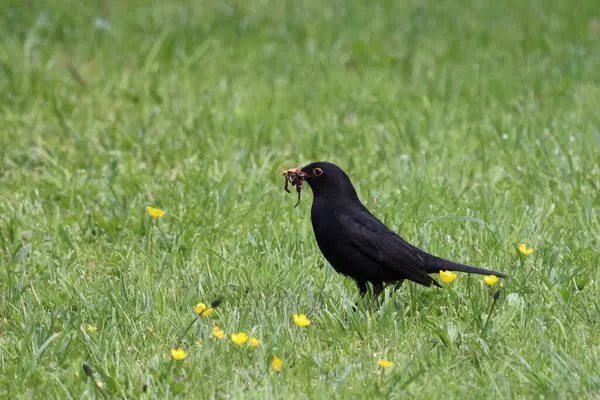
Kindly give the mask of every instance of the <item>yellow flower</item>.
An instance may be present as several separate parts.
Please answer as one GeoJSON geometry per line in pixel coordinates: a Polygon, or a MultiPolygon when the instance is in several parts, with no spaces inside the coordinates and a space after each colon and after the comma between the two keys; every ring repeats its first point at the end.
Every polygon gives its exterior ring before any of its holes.
{"type": "Polygon", "coordinates": [[[203,343],[203,339],[201,338],[198,339],[194,342],[198,345],[201,345],[203,343]]]}
{"type": "Polygon", "coordinates": [[[249,340],[250,345],[255,348],[258,348],[260,345],[260,341],[255,337],[251,337],[249,340]]]}
{"type": "Polygon", "coordinates": [[[493,275],[488,275],[490,276],[485,276],[483,280],[484,280],[485,284],[491,286],[497,283],[499,279],[497,276],[493,275]]]}
{"type": "Polygon", "coordinates": [[[154,208],[150,206],[148,206],[147,209],[148,214],[155,219],[157,219],[166,213],[162,210],[157,208],[154,208]]]}
{"type": "Polygon", "coordinates": [[[441,271],[440,269],[440,278],[443,282],[447,283],[451,283],[452,282],[457,278],[457,274],[454,273],[450,271],[441,271]]]}
{"type": "Polygon", "coordinates": [[[209,316],[212,314],[213,310],[213,308],[212,307],[208,307],[203,303],[198,303],[194,308],[195,312],[197,313],[201,316],[209,316]]]}
{"type": "Polygon", "coordinates": [[[185,359],[187,355],[185,351],[181,348],[173,348],[172,350],[171,348],[170,354],[172,358],[179,361],[185,359]]]}
{"type": "Polygon", "coordinates": [[[246,333],[244,332],[240,332],[236,334],[231,334],[231,340],[236,344],[241,345],[245,343],[248,339],[248,337],[246,333]]]}
{"type": "Polygon", "coordinates": [[[220,339],[224,338],[225,334],[223,330],[222,331],[218,325],[216,325],[213,330],[213,334],[216,338],[220,339]]]}
{"type": "Polygon", "coordinates": [[[519,249],[520,253],[526,256],[527,256],[533,253],[534,252],[533,248],[527,248],[526,244],[523,243],[519,245],[519,249]]]}
{"type": "Polygon", "coordinates": [[[93,333],[93,332],[97,331],[97,327],[89,324],[88,323],[87,328],[88,331],[93,333]]]}
{"type": "Polygon", "coordinates": [[[294,314],[293,317],[295,324],[301,327],[305,327],[309,325],[310,325],[311,321],[307,318],[305,314],[294,314]]]}
{"type": "Polygon", "coordinates": [[[393,363],[391,361],[383,360],[379,360],[378,363],[382,368],[389,368],[393,363]]]}
{"type": "Polygon", "coordinates": [[[272,360],[271,365],[272,368],[275,372],[279,373],[281,370],[283,364],[281,359],[279,358],[275,355],[272,360]]]}

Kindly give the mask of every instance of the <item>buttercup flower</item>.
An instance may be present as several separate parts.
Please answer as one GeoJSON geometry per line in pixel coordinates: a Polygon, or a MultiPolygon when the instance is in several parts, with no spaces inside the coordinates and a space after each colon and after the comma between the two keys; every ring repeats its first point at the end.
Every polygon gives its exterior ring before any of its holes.
{"type": "Polygon", "coordinates": [[[258,348],[260,345],[260,341],[255,337],[251,337],[249,340],[250,345],[254,348],[258,348]]]}
{"type": "Polygon", "coordinates": [[[307,318],[305,314],[294,314],[293,317],[295,324],[301,327],[305,327],[309,325],[310,325],[311,321],[307,318]]]}
{"type": "Polygon", "coordinates": [[[491,286],[497,283],[499,279],[497,276],[493,275],[488,275],[483,278],[485,284],[491,286]]]}
{"type": "Polygon", "coordinates": [[[385,369],[385,368],[389,368],[393,363],[391,361],[383,360],[379,360],[378,362],[379,366],[380,366],[385,369]]]}
{"type": "Polygon", "coordinates": [[[162,210],[157,208],[154,208],[150,206],[148,206],[147,209],[148,214],[155,219],[157,219],[166,213],[162,210]]]}
{"type": "Polygon", "coordinates": [[[225,334],[223,330],[217,325],[215,325],[215,326],[213,329],[213,334],[216,338],[220,339],[224,338],[225,334]]]}
{"type": "Polygon", "coordinates": [[[275,355],[272,360],[271,365],[272,368],[275,372],[279,373],[281,370],[283,364],[281,359],[280,359],[275,355]]]}
{"type": "Polygon", "coordinates": [[[185,351],[181,348],[173,348],[172,350],[171,348],[170,354],[172,358],[178,361],[185,359],[187,355],[185,351]]]}
{"type": "Polygon", "coordinates": [[[203,343],[203,339],[201,338],[198,339],[194,342],[198,345],[201,345],[203,343]]]}
{"type": "Polygon", "coordinates": [[[213,308],[211,307],[207,307],[206,304],[202,303],[198,303],[194,308],[195,312],[199,314],[201,316],[209,316],[212,314],[213,310],[213,308]]]}
{"type": "Polygon", "coordinates": [[[440,269],[440,278],[443,282],[447,283],[451,283],[452,282],[457,278],[457,274],[450,271],[441,271],[440,269]]]}
{"type": "Polygon", "coordinates": [[[93,332],[97,331],[97,327],[89,324],[88,323],[87,328],[88,331],[93,333],[93,332]]]}
{"type": "Polygon", "coordinates": [[[240,332],[236,334],[231,334],[231,340],[236,344],[240,345],[245,343],[248,339],[248,337],[246,333],[244,332],[240,332]]]}
{"type": "Polygon", "coordinates": [[[520,253],[526,256],[527,256],[533,253],[534,252],[533,248],[527,248],[526,244],[523,243],[519,245],[519,249],[520,253]]]}

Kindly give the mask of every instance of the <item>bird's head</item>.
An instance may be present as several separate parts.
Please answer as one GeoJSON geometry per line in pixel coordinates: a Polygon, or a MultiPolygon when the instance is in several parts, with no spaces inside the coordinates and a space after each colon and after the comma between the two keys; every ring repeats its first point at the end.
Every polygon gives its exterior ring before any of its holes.
{"type": "Polygon", "coordinates": [[[290,169],[282,172],[286,179],[293,176],[296,180],[305,181],[310,185],[315,197],[335,199],[352,199],[357,198],[356,192],[347,174],[341,168],[334,164],[329,162],[320,161],[311,163],[303,167],[290,169]]]}

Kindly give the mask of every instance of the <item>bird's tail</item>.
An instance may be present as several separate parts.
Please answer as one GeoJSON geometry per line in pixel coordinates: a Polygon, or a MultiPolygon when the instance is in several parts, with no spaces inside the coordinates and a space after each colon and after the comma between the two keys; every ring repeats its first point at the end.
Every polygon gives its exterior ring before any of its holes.
{"type": "Polygon", "coordinates": [[[426,265],[427,273],[436,273],[441,270],[446,271],[446,270],[450,271],[470,273],[484,275],[494,275],[499,277],[506,278],[506,275],[495,271],[471,266],[447,260],[440,258],[435,256],[429,255],[426,265]]]}

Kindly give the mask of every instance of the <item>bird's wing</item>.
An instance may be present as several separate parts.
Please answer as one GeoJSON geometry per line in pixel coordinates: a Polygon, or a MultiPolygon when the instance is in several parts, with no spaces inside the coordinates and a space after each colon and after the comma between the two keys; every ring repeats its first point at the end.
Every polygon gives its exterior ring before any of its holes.
{"type": "Polygon", "coordinates": [[[436,283],[427,273],[424,267],[425,261],[420,250],[409,244],[365,209],[360,212],[351,212],[340,216],[340,221],[345,227],[345,231],[352,232],[346,239],[351,245],[371,260],[396,272],[402,277],[427,286],[436,283]]]}

